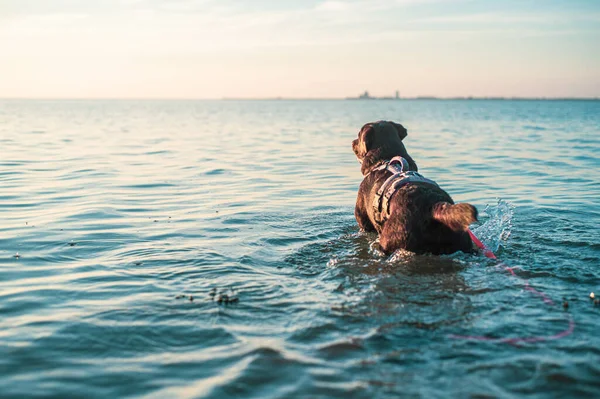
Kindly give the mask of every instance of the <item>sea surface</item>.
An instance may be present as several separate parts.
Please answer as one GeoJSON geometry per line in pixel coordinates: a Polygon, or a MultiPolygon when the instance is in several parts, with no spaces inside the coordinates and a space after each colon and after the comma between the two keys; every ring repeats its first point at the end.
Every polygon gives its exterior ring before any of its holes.
{"type": "Polygon", "coordinates": [[[250,101],[0,100],[0,397],[301,398],[448,398],[547,398],[600,397],[600,308],[589,298],[592,291],[600,299],[600,101],[414,100],[250,101]],[[471,228],[497,255],[498,261],[480,255],[418,256],[402,252],[386,257],[377,251],[376,236],[360,232],[353,216],[356,193],[362,177],[350,144],[364,123],[385,118],[402,123],[410,132],[404,143],[424,175],[438,182],[458,202],[470,202],[480,209],[480,221],[471,228]]]}

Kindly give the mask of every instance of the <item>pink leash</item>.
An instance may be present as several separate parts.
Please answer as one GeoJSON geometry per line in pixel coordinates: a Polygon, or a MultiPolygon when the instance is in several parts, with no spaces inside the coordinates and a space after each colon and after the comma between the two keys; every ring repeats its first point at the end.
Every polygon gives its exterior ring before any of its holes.
{"type": "MultiPolygon", "coordinates": [[[[481,341],[516,344],[521,343],[528,343],[545,341],[550,340],[554,340],[568,336],[574,331],[575,324],[570,314],[568,314],[569,324],[568,328],[561,332],[550,336],[540,336],[517,338],[495,338],[484,336],[474,336],[452,335],[449,337],[456,339],[463,339],[481,341]]],[[[497,259],[493,252],[482,243],[469,228],[467,231],[475,245],[480,249],[487,258],[493,259],[497,259]]],[[[554,305],[554,302],[545,294],[530,286],[529,282],[525,279],[520,279],[524,282],[526,290],[542,298],[545,303],[549,305],[554,305]]],[[[508,270],[512,276],[519,278],[512,268],[501,262],[500,264],[505,267],[505,270],[508,270]]]]}

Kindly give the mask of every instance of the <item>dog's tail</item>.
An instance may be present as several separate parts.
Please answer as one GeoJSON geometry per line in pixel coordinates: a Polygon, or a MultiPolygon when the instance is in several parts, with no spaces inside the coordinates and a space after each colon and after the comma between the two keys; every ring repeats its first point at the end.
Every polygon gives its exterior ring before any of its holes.
{"type": "Polygon", "coordinates": [[[468,229],[469,225],[477,221],[478,211],[473,205],[466,203],[451,204],[447,202],[437,202],[432,209],[432,218],[445,225],[455,232],[465,231],[468,229]]]}

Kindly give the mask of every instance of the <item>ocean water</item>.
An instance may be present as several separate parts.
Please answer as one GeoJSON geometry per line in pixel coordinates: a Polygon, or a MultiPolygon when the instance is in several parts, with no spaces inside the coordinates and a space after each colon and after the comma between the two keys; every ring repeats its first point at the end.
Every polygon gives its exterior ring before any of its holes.
{"type": "Polygon", "coordinates": [[[368,101],[83,101],[1,100],[0,111],[0,397],[176,397],[245,398],[516,397],[600,397],[600,308],[588,298],[592,291],[600,297],[600,101],[368,101]],[[376,236],[359,232],[352,212],[361,175],[350,145],[363,123],[380,119],[395,120],[409,129],[405,145],[424,175],[436,181],[458,201],[471,203],[480,209],[480,220],[472,229],[499,256],[497,261],[474,255],[416,256],[402,252],[386,258],[375,249],[376,236]]]}

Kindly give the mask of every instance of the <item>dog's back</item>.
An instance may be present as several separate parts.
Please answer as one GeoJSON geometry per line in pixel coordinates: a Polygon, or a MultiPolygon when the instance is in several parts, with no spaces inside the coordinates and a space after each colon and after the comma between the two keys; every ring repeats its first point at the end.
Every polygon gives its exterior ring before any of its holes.
{"type": "Polygon", "coordinates": [[[421,184],[411,184],[397,191],[391,199],[390,206],[390,216],[379,233],[380,237],[380,243],[385,252],[389,253],[401,248],[416,253],[449,254],[459,251],[468,252],[474,251],[471,240],[466,230],[470,224],[476,221],[477,213],[476,209],[470,204],[454,204],[450,196],[442,189],[421,184]]]}

